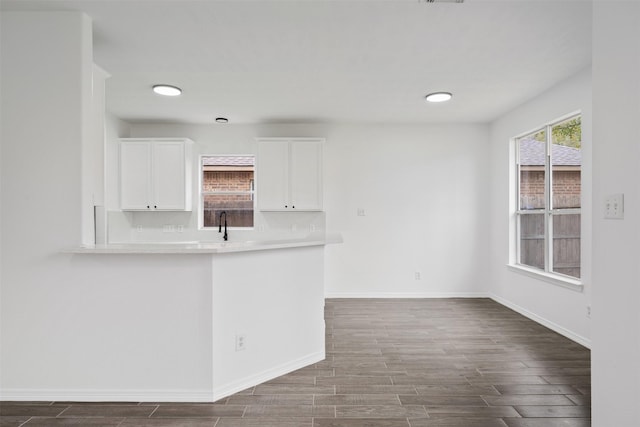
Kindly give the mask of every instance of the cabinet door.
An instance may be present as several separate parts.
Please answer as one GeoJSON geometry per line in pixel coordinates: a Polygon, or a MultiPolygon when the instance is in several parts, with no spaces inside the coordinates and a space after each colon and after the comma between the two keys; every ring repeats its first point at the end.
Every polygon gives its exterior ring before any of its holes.
{"type": "Polygon", "coordinates": [[[258,151],[257,174],[258,178],[257,185],[257,190],[258,206],[260,210],[267,211],[278,211],[290,209],[288,185],[289,169],[288,171],[289,147],[288,141],[260,141],[258,151]]]}
{"type": "Polygon", "coordinates": [[[122,142],[120,145],[120,199],[121,209],[126,210],[148,210],[152,204],[149,199],[150,189],[151,158],[150,154],[151,146],[148,142],[122,142]]]}
{"type": "Polygon", "coordinates": [[[308,141],[294,141],[291,143],[290,172],[290,201],[295,210],[322,210],[323,195],[322,190],[322,156],[323,144],[321,140],[312,140],[308,141]]]}
{"type": "Polygon", "coordinates": [[[186,199],[185,146],[184,142],[157,142],[153,144],[152,168],[153,198],[153,208],[159,210],[184,210],[186,207],[185,203],[186,199]]]}

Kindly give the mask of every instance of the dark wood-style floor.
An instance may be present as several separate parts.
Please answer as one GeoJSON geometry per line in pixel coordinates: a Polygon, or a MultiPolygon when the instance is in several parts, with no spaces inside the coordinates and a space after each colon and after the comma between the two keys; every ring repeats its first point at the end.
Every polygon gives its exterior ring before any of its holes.
{"type": "Polygon", "coordinates": [[[101,404],[50,402],[2,402],[0,426],[176,426],[331,427],[557,427],[590,427],[590,354],[589,350],[488,299],[395,299],[391,300],[333,299],[326,302],[327,346],[326,360],[211,404],[136,403],[132,404],[105,403],[101,404]]]}

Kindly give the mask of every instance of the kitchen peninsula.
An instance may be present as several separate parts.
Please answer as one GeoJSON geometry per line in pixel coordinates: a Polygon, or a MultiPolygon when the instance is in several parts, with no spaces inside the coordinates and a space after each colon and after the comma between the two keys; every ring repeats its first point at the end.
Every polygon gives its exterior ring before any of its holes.
{"type": "MultiPolygon", "coordinates": [[[[192,310],[203,310],[204,319],[210,318],[210,322],[199,320],[200,338],[210,340],[211,356],[211,391],[203,390],[182,395],[178,392],[165,396],[155,396],[155,400],[215,401],[237,392],[324,359],[325,355],[324,294],[324,245],[342,242],[339,235],[302,239],[258,241],[158,243],[147,244],[129,243],[84,246],[66,251],[84,263],[88,257],[93,264],[101,264],[111,270],[127,270],[137,259],[142,261],[135,275],[121,276],[119,285],[134,289],[139,283],[139,277],[157,277],[157,267],[167,271],[163,285],[178,289],[185,284],[178,278],[190,276],[196,266],[200,283],[193,283],[193,276],[185,289],[211,290],[210,301],[200,301],[205,305],[192,310]]],[[[152,305],[144,309],[153,316],[159,316],[152,305]]],[[[166,365],[167,370],[185,368],[166,365]]],[[[194,331],[172,331],[180,334],[194,331]]],[[[136,395],[132,395],[132,401],[140,398],[136,395]]]]}

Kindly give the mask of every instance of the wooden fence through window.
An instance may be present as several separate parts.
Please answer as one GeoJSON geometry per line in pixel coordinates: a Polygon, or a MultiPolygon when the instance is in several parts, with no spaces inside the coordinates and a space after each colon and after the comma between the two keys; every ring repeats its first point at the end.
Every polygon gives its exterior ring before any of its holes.
{"type": "MultiPolygon", "coordinates": [[[[553,227],[553,271],[562,274],[580,279],[580,245],[581,235],[580,230],[581,218],[580,214],[552,215],[553,227]]],[[[544,213],[538,214],[526,214],[520,215],[520,263],[526,265],[544,269],[544,254],[545,236],[544,213]]]]}

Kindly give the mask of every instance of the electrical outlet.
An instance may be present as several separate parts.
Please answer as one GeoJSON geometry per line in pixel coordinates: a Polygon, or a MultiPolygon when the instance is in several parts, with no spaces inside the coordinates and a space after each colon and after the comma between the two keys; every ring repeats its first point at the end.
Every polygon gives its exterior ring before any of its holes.
{"type": "Polygon", "coordinates": [[[421,280],[421,272],[417,271],[414,274],[415,281],[416,280],[421,280]]]}
{"type": "Polygon", "coordinates": [[[175,229],[174,225],[164,225],[163,228],[163,232],[166,233],[172,233],[176,230],[175,229]]]}
{"type": "Polygon", "coordinates": [[[184,232],[184,225],[180,225],[182,224],[176,226],[176,230],[179,234],[180,233],[184,232]]]}
{"type": "Polygon", "coordinates": [[[588,306],[586,308],[586,314],[588,318],[591,318],[591,308],[592,307],[588,306]]]}
{"type": "Polygon", "coordinates": [[[310,232],[312,233],[316,231],[316,227],[315,224],[310,224],[309,229],[310,232]]]}
{"type": "Polygon", "coordinates": [[[246,346],[246,335],[244,334],[237,334],[236,337],[235,343],[235,347],[236,351],[241,351],[245,350],[246,346]]]}
{"type": "Polygon", "coordinates": [[[357,208],[357,216],[365,216],[365,209],[363,208],[357,208]]]}

